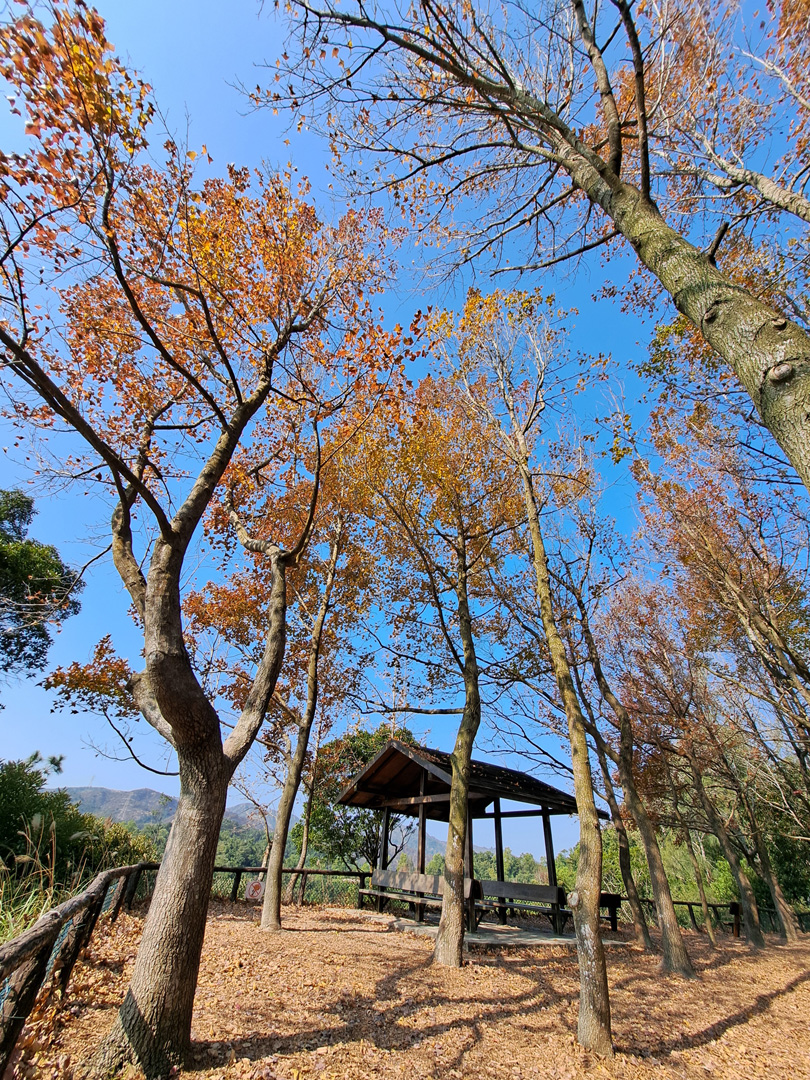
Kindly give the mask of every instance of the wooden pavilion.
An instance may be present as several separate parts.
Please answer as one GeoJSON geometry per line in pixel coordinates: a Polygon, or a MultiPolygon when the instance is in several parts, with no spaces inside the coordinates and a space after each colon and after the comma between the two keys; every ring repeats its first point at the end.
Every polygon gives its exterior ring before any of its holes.
{"type": "MultiPolygon", "coordinates": [[[[417,874],[425,873],[425,840],[427,819],[448,822],[451,778],[451,759],[449,753],[425,747],[409,745],[392,739],[380,752],[351,782],[338,799],[341,804],[383,810],[381,868],[385,871],[388,861],[388,839],[391,812],[418,817],[417,874]]],[[[496,867],[499,880],[504,880],[502,821],[506,818],[539,817],[542,821],[544,844],[550,886],[558,886],[550,818],[554,815],[578,813],[574,797],[518,770],[474,760],[471,764],[469,796],[468,830],[465,847],[465,877],[473,879],[473,820],[494,819],[496,867]],[[530,805],[528,809],[502,810],[501,803],[503,799],[530,805]]]]}

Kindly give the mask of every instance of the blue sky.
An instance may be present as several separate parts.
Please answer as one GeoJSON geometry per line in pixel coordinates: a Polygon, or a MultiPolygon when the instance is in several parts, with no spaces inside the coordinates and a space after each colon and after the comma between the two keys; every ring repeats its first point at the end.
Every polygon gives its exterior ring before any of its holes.
{"type": "MultiPolygon", "coordinates": [[[[109,39],[151,85],[169,127],[183,137],[187,128],[191,147],[207,146],[217,173],[228,164],[283,166],[289,161],[313,183],[313,198],[325,216],[341,208],[329,186],[328,160],[321,142],[312,134],[287,134],[283,117],[253,112],[235,84],[255,85],[267,75],[256,66],[274,59],[283,46],[283,24],[267,4],[263,14],[255,0],[232,0],[227,4],[184,0],[125,2],[102,0],[96,5],[107,22],[109,39]]],[[[5,707],[0,716],[3,758],[20,758],[36,751],[65,754],[63,784],[73,786],[93,784],[117,788],[152,787],[176,795],[178,781],[146,773],[132,762],[113,762],[97,754],[90,744],[115,745],[102,718],[51,712],[51,697],[30,682],[1,688],[0,697],[5,707]]],[[[79,566],[96,551],[91,542],[104,534],[106,509],[99,501],[69,492],[44,494],[29,480],[33,458],[22,449],[14,450],[7,427],[0,437],[0,486],[22,485],[36,496],[38,513],[31,534],[56,545],[68,561],[79,566]]],[[[575,283],[572,275],[522,283],[556,292],[562,304],[579,308],[571,346],[591,351],[611,351],[621,366],[641,352],[648,330],[607,302],[592,300],[603,280],[603,270],[597,260],[590,267],[579,266],[575,283]]],[[[93,567],[82,600],[82,615],[69,621],[56,639],[51,655],[53,665],[85,660],[102,634],[111,633],[118,651],[136,663],[141,642],[127,615],[128,600],[108,559],[93,567]]],[[[430,303],[457,304],[464,291],[459,282],[455,293],[426,294],[414,283],[418,278],[405,275],[385,298],[386,315],[392,322],[406,323],[413,311],[430,303]]],[[[539,826],[515,821],[506,840],[514,850],[542,851],[539,826]]],[[[145,723],[139,724],[139,752],[154,765],[161,764],[161,742],[145,723]]],[[[611,491],[611,512],[629,522],[630,490],[619,474],[611,491]]],[[[446,749],[452,745],[454,724],[448,721],[434,726],[425,741],[446,749]]],[[[556,847],[568,846],[576,840],[576,823],[562,818],[555,826],[556,847]]],[[[0,135],[6,148],[9,137],[9,117],[0,116],[0,135]]],[[[476,837],[476,843],[491,843],[483,826],[476,837]]]]}

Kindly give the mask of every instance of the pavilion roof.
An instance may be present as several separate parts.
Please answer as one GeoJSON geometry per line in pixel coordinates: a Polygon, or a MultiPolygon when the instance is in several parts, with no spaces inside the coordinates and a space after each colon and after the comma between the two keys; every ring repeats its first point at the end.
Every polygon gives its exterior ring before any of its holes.
{"type": "MultiPolygon", "coordinates": [[[[448,820],[451,776],[451,754],[435,749],[411,745],[392,739],[362,771],[357,774],[337,799],[341,804],[375,808],[391,807],[399,813],[417,815],[420,800],[420,788],[424,773],[424,795],[433,798],[425,801],[426,816],[435,820],[448,820]]],[[[471,764],[469,805],[472,818],[484,816],[491,803],[497,798],[530,804],[551,814],[577,814],[577,805],[573,796],[525,773],[499,765],[473,760],[471,764]]]]}

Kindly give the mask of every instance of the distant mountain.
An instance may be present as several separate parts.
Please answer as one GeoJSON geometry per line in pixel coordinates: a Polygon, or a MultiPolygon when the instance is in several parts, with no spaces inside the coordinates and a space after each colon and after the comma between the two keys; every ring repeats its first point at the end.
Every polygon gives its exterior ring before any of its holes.
{"type": "MultiPolygon", "coordinates": [[[[133,822],[138,825],[171,822],[176,812],[178,800],[147,788],[126,791],[91,786],[64,789],[73,801],[77,803],[82,811],[103,818],[109,818],[116,822],[133,822]]],[[[247,801],[226,808],[225,817],[241,825],[261,825],[254,807],[247,801]]],[[[272,827],[272,812],[269,816],[272,827]]]]}

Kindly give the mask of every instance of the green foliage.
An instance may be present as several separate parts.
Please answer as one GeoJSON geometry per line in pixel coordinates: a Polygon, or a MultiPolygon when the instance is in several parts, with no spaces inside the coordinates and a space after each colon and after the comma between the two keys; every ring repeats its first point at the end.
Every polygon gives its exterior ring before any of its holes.
{"type": "Polygon", "coordinates": [[[242,825],[226,818],[222,821],[216,856],[216,864],[222,866],[262,866],[267,846],[267,839],[263,828],[249,825],[242,825]]]}
{"type": "MultiPolygon", "coordinates": [[[[539,862],[528,852],[515,856],[508,846],[504,851],[504,880],[527,883],[547,883],[547,877],[544,859],[539,862]]],[[[494,851],[474,852],[473,860],[475,877],[482,880],[498,880],[494,851]]],[[[427,865],[425,872],[432,875],[443,874],[445,862],[444,855],[436,853],[427,865]]]]}
{"type": "Polygon", "coordinates": [[[25,876],[27,867],[37,863],[48,868],[55,885],[66,888],[105,867],[136,862],[154,857],[154,849],[146,839],[134,837],[125,827],[82,813],[63,790],[46,790],[47,777],[61,767],[57,758],[45,763],[38,753],[26,760],[0,763],[0,856],[6,868],[18,877],[25,876]]]}
{"type": "MultiPolygon", "coordinates": [[[[661,830],[658,837],[667,876],[674,899],[699,901],[699,893],[687,851],[676,834],[668,830],[661,830]]],[[[698,854],[704,878],[708,898],[719,903],[727,903],[738,898],[729,866],[720,852],[719,845],[713,836],[705,836],[698,854]]],[[[603,866],[602,889],[607,892],[624,893],[624,886],[620,871],[618,838],[614,827],[605,827],[603,831],[603,866]]],[[[639,838],[633,830],[628,830],[632,871],[640,896],[650,898],[652,894],[646,858],[639,838]]],[[[558,883],[568,892],[575,887],[579,853],[579,844],[570,850],[561,852],[556,859],[558,883]]]]}
{"type": "MultiPolygon", "coordinates": [[[[322,745],[319,751],[317,768],[320,779],[314,793],[310,823],[310,849],[313,859],[320,856],[331,865],[338,864],[348,867],[376,866],[379,858],[379,845],[382,812],[338,805],[337,798],[354,776],[379,753],[392,737],[414,746],[417,742],[407,728],[393,729],[385,724],[373,730],[358,729],[322,745]]],[[[396,815],[391,815],[391,833],[403,827],[403,819],[396,815]]],[[[300,830],[293,830],[293,836],[300,850],[300,830]]]]}
{"type": "MultiPolygon", "coordinates": [[[[545,883],[547,879],[544,862],[537,862],[531,854],[527,852],[520,855],[514,855],[509,847],[504,850],[504,880],[528,883],[545,883]]],[[[475,852],[473,859],[475,877],[484,880],[497,880],[498,876],[496,868],[495,853],[491,852],[475,852]]]]}
{"type": "Polygon", "coordinates": [[[60,760],[53,757],[45,763],[38,753],[23,761],[0,762],[0,936],[0,941],[16,935],[37,919],[43,911],[79,891],[100,870],[114,866],[154,860],[157,852],[147,838],[133,835],[125,826],[83,814],[64,791],[45,789],[48,776],[60,770],[60,760]]]}
{"type": "Polygon", "coordinates": [[[44,668],[51,641],[50,626],[78,612],[80,607],[77,595],[83,587],[75,572],[64,564],[55,548],[27,538],[27,533],[35,513],[33,499],[19,491],[0,490],[0,673],[7,675],[44,668]]]}

